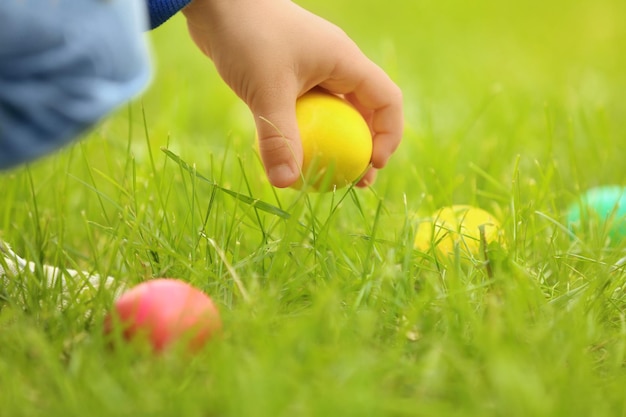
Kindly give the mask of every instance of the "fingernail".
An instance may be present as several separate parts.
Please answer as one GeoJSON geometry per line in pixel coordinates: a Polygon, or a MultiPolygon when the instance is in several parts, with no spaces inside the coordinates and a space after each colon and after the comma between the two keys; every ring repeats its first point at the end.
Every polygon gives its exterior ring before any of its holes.
{"type": "Polygon", "coordinates": [[[282,164],[271,167],[268,172],[268,178],[272,184],[278,187],[286,187],[292,184],[297,178],[297,173],[293,170],[291,166],[287,164],[282,164]]]}

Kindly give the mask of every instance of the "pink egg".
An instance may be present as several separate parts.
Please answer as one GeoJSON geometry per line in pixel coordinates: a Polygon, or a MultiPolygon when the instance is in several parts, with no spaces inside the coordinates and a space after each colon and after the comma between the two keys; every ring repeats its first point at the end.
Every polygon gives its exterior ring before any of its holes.
{"type": "Polygon", "coordinates": [[[222,326],[219,312],[212,301],[205,293],[181,280],[165,278],[159,278],[142,283],[122,294],[115,302],[114,309],[105,319],[105,330],[107,334],[112,332],[115,326],[119,325],[123,338],[129,341],[139,338],[146,338],[157,353],[178,342],[184,342],[189,351],[197,351],[213,336],[220,332],[222,326]]]}

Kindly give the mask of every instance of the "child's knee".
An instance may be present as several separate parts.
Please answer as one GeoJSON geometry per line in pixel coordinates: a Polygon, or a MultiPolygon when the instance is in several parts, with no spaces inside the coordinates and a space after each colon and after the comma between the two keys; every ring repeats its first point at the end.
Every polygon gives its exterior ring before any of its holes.
{"type": "Polygon", "coordinates": [[[26,2],[12,1],[0,3],[0,169],[33,159],[57,148],[70,141],[114,109],[140,92],[149,80],[149,59],[143,32],[147,26],[143,0],[36,0],[26,2]]]}

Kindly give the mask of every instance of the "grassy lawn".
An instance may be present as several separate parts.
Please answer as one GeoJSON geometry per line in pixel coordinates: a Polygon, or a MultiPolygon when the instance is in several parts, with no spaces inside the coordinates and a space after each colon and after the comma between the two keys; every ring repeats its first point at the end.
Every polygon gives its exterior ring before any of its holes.
{"type": "Polygon", "coordinates": [[[40,272],[24,273],[4,286],[0,296],[0,415],[7,416],[508,416],[626,416],[626,271],[620,260],[626,255],[626,241],[609,240],[603,227],[589,228],[572,237],[565,222],[567,208],[587,188],[605,184],[626,185],[626,54],[626,4],[623,0],[499,2],[488,0],[305,1],[299,3],[339,25],[403,87],[407,125],[402,145],[372,188],[313,195],[269,186],[255,150],[253,123],[247,109],[220,80],[211,63],[193,47],[180,15],[150,34],[156,63],[155,81],[144,95],[103,122],[79,143],[29,166],[0,175],[0,236],[29,260],[111,276],[128,286],[156,277],[177,277],[207,292],[220,307],[225,334],[193,357],[176,351],[157,357],[131,347],[111,349],[103,333],[103,321],[115,298],[112,289],[81,292],[43,285],[40,272]],[[418,222],[440,206],[470,204],[491,211],[503,225],[506,246],[492,254],[491,262],[435,262],[432,255],[412,248],[418,222]],[[164,147],[191,167],[188,171],[163,151],[164,147]],[[267,206],[254,206],[234,193],[263,201],[267,206]]]}

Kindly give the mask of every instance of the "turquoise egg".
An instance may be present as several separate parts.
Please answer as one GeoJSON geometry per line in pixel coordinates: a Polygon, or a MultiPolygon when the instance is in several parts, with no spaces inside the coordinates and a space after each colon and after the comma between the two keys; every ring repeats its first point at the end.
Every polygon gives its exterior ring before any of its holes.
{"type": "Polygon", "coordinates": [[[570,229],[575,233],[589,231],[593,228],[602,233],[606,233],[612,243],[618,242],[626,237],[626,187],[620,186],[602,186],[589,189],[582,195],[579,200],[571,204],[568,209],[567,216],[567,222],[570,229]]]}

